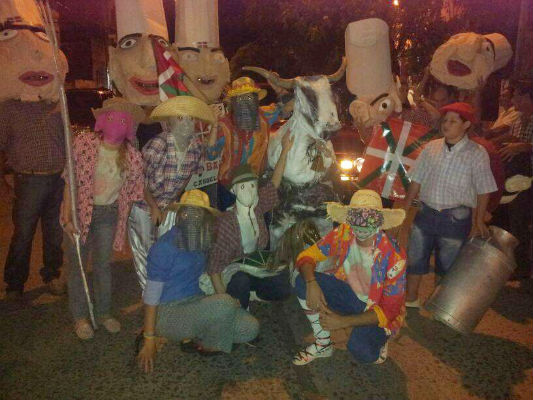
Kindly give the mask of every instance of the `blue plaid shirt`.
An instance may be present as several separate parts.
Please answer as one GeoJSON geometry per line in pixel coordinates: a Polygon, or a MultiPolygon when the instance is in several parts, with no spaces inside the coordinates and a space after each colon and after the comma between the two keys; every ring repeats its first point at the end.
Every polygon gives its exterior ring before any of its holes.
{"type": "MultiPolygon", "coordinates": [[[[176,145],[175,140],[172,134],[167,132],[163,132],[152,139],[144,146],[142,153],[145,164],[145,186],[149,190],[160,209],[163,209],[171,203],[179,198],[190,179],[193,174],[197,173],[201,173],[203,152],[203,145],[201,136],[194,137],[185,153],[180,153],[176,145]]],[[[148,205],[143,201],[140,205],[143,209],[148,209],[148,205]]]]}

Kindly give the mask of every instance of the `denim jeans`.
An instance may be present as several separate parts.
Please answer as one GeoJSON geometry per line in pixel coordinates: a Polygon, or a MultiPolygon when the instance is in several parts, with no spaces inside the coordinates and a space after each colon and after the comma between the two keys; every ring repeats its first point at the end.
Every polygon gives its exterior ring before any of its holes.
{"type": "Polygon", "coordinates": [[[247,309],[249,304],[250,292],[255,291],[257,296],[262,300],[271,301],[278,301],[287,299],[290,295],[292,290],[289,281],[288,269],[273,277],[259,278],[241,271],[234,274],[227,286],[227,293],[233,297],[239,300],[242,308],[247,309]]]}
{"type": "MultiPolygon", "coordinates": [[[[361,301],[346,282],[342,281],[331,275],[315,272],[315,278],[323,293],[329,308],[333,311],[343,315],[355,315],[363,313],[366,308],[366,303],[361,301]]],[[[376,325],[354,327],[351,332],[347,347],[354,359],[360,363],[372,363],[378,360],[380,351],[387,341],[388,337],[384,329],[376,325]]],[[[306,300],[306,283],[300,274],[296,279],[295,290],[298,298],[306,300]]]]}
{"type": "Polygon", "coordinates": [[[28,278],[33,239],[38,221],[41,220],[43,255],[43,267],[40,271],[42,279],[46,283],[60,276],[60,268],[63,262],[63,255],[62,246],[63,233],[59,223],[59,212],[63,194],[64,182],[60,174],[48,175],[33,175],[16,173],[14,177],[15,191],[15,197],[12,216],[14,230],[5,264],[4,280],[7,285],[6,290],[23,292],[24,285],[28,278]]]}
{"type": "MultiPolygon", "coordinates": [[[[117,223],[118,208],[116,204],[101,206],[94,206],[90,228],[86,242],[81,245],[82,260],[85,271],[87,271],[87,263],[89,252],[91,253],[93,274],[93,287],[95,310],[95,315],[100,317],[109,315],[111,307],[111,273],[110,264],[113,248],[113,241],[117,223]]],[[[68,283],[69,307],[74,320],[88,317],[88,309],[86,297],[78,261],[74,244],[68,239],[67,253],[69,260],[69,272],[68,283]]]]}
{"type": "Polygon", "coordinates": [[[429,273],[429,263],[431,254],[435,250],[436,274],[443,275],[450,269],[466,239],[471,229],[472,210],[467,207],[459,207],[437,211],[422,203],[419,211],[415,219],[409,239],[408,250],[408,274],[421,275],[429,273]]]}

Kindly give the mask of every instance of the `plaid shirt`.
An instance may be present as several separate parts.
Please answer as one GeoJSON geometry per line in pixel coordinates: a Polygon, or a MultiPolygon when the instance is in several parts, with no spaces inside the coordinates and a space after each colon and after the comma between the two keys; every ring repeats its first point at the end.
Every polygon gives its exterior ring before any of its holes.
{"type": "Polygon", "coordinates": [[[64,140],[64,131],[58,103],[49,103],[44,101],[34,102],[24,102],[16,100],[8,100],[0,104],[0,150],[6,154],[9,165],[17,172],[28,171],[63,171],[65,161],[64,140]]]}
{"type": "MultiPolygon", "coordinates": [[[[207,269],[209,275],[222,272],[231,262],[244,256],[244,252],[241,237],[241,232],[235,208],[224,212],[220,218],[218,218],[216,240],[211,249],[207,269]]],[[[272,210],[279,202],[278,192],[275,186],[270,182],[258,190],[259,198],[258,203],[254,210],[259,229],[259,235],[257,243],[257,249],[262,251],[266,247],[269,239],[268,232],[264,218],[265,213],[272,210]]]]}
{"type": "MultiPolygon", "coordinates": [[[[151,193],[160,209],[164,209],[172,202],[177,200],[194,173],[200,173],[199,169],[203,153],[203,146],[201,137],[197,136],[193,139],[185,154],[180,154],[172,134],[167,132],[163,132],[150,140],[143,149],[142,153],[145,164],[145,183],[146,187],[151,193]]],[[[144,201],[140,203],[142,208],[147,209],[147,205],[144,201]]]]}
{"type": "Polygon", "coordinates": [[[476,207],[477,195],[489,193],[497,191],[497,186],[491,171],[489,157],[485,149],[465,136],[462,140],[449,149],[445,143],[444,138],[433,140],[426,145],[419,156],[411,178],[421,185],[419,199],[430,207],[439,210],[461,206],[476,207]]]}
{"type": "Polygon", "coordinates": [[[518,118],[511,126],[511,135],[517,137],[520,142],[529,143],[531,142],[533,135],[533,115],[528,118],[518,118]]]}

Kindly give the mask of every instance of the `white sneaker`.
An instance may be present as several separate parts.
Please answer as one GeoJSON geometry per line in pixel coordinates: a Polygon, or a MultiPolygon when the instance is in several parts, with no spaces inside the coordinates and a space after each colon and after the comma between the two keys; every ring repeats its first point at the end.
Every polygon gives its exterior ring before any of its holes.
{"type": "Polygon", "coordinates": [[[101,323],[105,328],[107,331],[114,334],[119,332],[121,328],[121,327],[120,323],[114,318],[110,317],[101,321],[101,323]]]}
{"type": "Polygon", "coordinates": [[[408,308],[420,308],[420,303],[419,299],[417,299],[413,301],[407,301],[405,302],[405,306],[408,308]]]}
{"type": "Polygon", "coordinates": [[[372,364],[381,364],[385,362],[387,358],[388,354],[388,340],[380,350],[379,356],[378,359],[372,364]]]}
{"type": "Polygon", "coordinates": [[[316,342],[308,346],[306,349],[305,349],[296,354],[292,361],[294,365],[299,365],[297,366],[305,365],[311,362],[317,358],[322,358],[331,357],[333,350],[333,343],[331,342],[326,345],[322,345],[316,342]]]}

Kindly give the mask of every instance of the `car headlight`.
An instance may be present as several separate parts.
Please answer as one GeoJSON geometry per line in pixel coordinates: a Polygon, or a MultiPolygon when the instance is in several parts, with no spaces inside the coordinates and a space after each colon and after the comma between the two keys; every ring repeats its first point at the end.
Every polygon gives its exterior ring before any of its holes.
{"type": "Polygon", "coordinates": [[[354,163],[352,160],[348,159],[344,159],[340,161],[340,168],[343,170],[350,170],[354,167],[354,163]]]}

